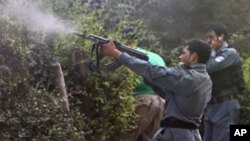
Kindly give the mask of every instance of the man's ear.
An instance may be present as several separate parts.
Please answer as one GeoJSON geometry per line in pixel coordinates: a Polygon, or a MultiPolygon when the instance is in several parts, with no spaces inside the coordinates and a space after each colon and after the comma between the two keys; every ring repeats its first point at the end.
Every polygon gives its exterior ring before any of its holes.
{"type": "Polygon", "coordinates": [[[198,54],[195,52],[194,51],[191,55],[191,61],[197,63],[198,63],[198,54]]]}
{"type": "Polygon", "coordinates": [[[222,35],[218,36],[219,41],[220,41],[224,40],[222,41],[226,40],[224,38],[224,34],[220,34],[222,35]]]}

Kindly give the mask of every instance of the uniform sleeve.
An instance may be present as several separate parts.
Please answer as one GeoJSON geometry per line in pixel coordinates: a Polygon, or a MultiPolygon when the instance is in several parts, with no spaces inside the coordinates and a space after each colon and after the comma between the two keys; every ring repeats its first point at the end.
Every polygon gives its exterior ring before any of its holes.
{"type": "Polygon", "coordinates": [[[214,57],[211,57],[208,62],[206,68],[207,66],[207,69],[208,73],[212,73],[215,72],[220,71],[232,65],[235,65],[239,60],[240,62],[240,58],[238,52],[234,49],[226,49],[228,50],[224,50],[221,54],[214,57]]]}
{"type": "Polygon", "coordinates": [[[120,62],[127,67],[139,75],[143,76],[146,80],[154,84],[159,87],[172,91],[179,94],[186,93],[191,90],[194,82],[193,83],[193,78],[192,74],[187,72],[182,69],[165,67],[156,65],[153,65],[148,62],[131,56],[125,53],[123,53],[119,59],[120,62]]]}

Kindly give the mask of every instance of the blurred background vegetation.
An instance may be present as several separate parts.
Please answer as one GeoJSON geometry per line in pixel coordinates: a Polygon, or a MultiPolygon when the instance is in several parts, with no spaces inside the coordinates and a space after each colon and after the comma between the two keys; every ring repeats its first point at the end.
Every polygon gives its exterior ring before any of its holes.
{"type": "MultiPolygon", "coordinates": [[[[112,72],[103,71],[99,74],[89,71],[86,65],[92,43],[74,36],[65,34],[52,34],[33,32],[10,17],[0,14],[0,131],[0,140],[33,140],[41,141],[45,140],[98,141],[121,141],[124,134],[135,126],[136,115],[134,115],[135,103],[134,105],[133,88],[138,82],[133,73],[122,67],[112,72]],[[55,85],[55,76],[52,65],[54,61],[60,62],[64,75],[67,90],[69,97],[70,111],[66,113],[61,109],[59,94],[55,85]]],[[[110,37],[132,47],[138,46],[158,53],[163,56],[169,66],[175,65],[178,60],[179,51],[185,41],[191,38],[204,38],[206,26],[213,22],[223,22],[227,27],[230,34],[230,44],[240,51],[243,62],[243,66],[247,89],[238,96],[242,106],[241,124],[250,124],[250,106],[249,102],[250,82],[250,50],[248,46],[250,34],[250,19],[249,10],[250,2],[246,0],[205,0],[201,1],[193,0],[133,0],[129,1],[123,0],[32,0],[42,7],[51,10],[62,19],[74,22],[78,31],[105,37],[110,37]]],[[[102,64],[107,63],[110,59],[103,59],[102,64]]]]}

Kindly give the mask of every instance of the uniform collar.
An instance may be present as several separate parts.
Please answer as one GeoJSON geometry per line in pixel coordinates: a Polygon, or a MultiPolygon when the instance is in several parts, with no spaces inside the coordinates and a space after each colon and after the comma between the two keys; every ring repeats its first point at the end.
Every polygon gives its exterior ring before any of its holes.
{"type": "Polygon", "coordinates": [[[194,69],[200,71],[206,70],[206,65],[205,64],[197,63],[198,64],[193,64],[189,65],[181,64],[181,66],[187,69],[194,69]]]}
{"type": "Polygon", "coordinates": [[[211,57],[215,57],[217,53],[221,51],[223,49],[228,47],[228,44],[225,40],[222,45],[217,52],[214,50],[212,50],[211,55],[211,57]]]}
{"type": "Polygon", "coordinates": [[[220,52],[222,49],[223,51],[223,49],[228,47],[228,44],[225,40],[222,45],[218,51],[216,53],[220,52]]]}
{"type": "Polygon", "coordinates": [[[206,67],[206,65],[204,64],[199,63],[195,64],[191,64],[190,67],[194,69],[205,69],[206,67]]]}

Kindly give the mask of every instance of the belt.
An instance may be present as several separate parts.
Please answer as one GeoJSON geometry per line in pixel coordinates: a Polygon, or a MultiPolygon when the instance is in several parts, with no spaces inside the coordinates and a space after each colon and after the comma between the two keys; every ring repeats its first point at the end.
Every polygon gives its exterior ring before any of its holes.
{"type": "Polygon", "coordinates": [[[213,98],[210,100],[209,104],[217,104],[221,103],[225,101],[233,100],[233,98],[234,100],[233,95],[224,95],[226,96],[221,96],[213,98]]]}
{"type": "Polygon", "coordinates": [[[186,122],[178,119],[174,117],[170,117],[166,119],[161,121],[161,127],[177,128],[188,129],[198,129],[199,127],[193,123],[186,122]]]}

